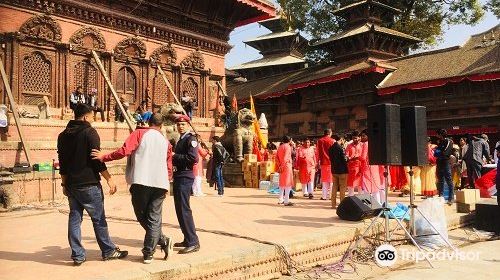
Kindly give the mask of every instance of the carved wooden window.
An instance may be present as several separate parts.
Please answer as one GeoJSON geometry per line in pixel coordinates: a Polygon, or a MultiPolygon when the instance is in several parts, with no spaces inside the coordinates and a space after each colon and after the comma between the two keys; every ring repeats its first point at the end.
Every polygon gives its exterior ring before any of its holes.
{"type": "Polygon", "coordinates": [[[93,88],[97,89],[97,69],[86,60],[80,62],[75,65],[74,74],[74,89],[81,85],[83,93],[89,93],[93,88]]]}
{"type": "MultiPolygon", "coordinates": [[[[153,106],[157,108],[158,107],[160,107],[165,104],[172,101],[171,94],[168,90],[168,89],[163,79],[159,73],[158,73],[153,80],[153,106]]],[[[172,82],[170,78],[170,77],[166,77],[172,86],[172,82]]]]}
{"type": "Polygon", "coordinates": [[[33,52],[33,53],[24,57],[22,64],[22,94],[51,95],[51,64],[41,53],[37,52],[33,52]]]}
{"type": "Polygon", "coordinates": [[[198,85],[194,80],[194,79],[190,77],[183,82],[182,87],[182,96],[186,95],[192,98],[194,107],[195,109],[192,110],[195,115],[198,107],[198,85]]]}
{"type": "Polygon", "coordinates": [[[136,95],[136,77],[132,69],[124,67],[119,70],[117,78],[117,84],[116,88],[118,95],[123,95],[126,102],[135,103],[136,95]]]}

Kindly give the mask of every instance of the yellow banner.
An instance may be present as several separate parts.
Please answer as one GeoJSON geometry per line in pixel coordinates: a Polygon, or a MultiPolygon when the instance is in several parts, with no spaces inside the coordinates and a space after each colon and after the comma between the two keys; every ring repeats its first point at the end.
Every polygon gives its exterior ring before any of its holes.
{"type": "Polygon", "coordinates": [[[253,126],[255,134],[256,135],[259,142],[263,148],[266,148],[267,146],[267,142],[265,138],[263,137],[258,120],[258,116],[256,113],[255,107],[252,95],[250,97],[250,101],[251,111],[255,116],[256,118],[253,123],[253,126]]]}

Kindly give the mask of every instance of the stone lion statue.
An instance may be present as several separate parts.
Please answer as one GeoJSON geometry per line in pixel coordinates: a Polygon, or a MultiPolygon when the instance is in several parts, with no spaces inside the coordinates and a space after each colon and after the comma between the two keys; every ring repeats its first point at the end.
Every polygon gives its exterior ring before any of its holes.
{"type": "Polygon", "coordinates": [[[256,118],[252,112],[249,109],[245,108],[240,110],[231,117],[231,121],[226,130],[221,138],[221,142],[226,149],[233,157],[235,161],[239,162],[243,162],[243,155],[247,154],[252,152],[254,134],[252,130],[252,123],[256,118]]]}
{"type": "Polygon", "coordinates": [[[183,114],[183,109],[180,104],[172,103],[167,103],[163,105],[159,111],[162,114],[164,123],[163,124],[165,129],[165,133],[167,140],[171,143],[175,143],[179,140],[180,136],[175,127],[175,119],[176,115],[183,114]]]}

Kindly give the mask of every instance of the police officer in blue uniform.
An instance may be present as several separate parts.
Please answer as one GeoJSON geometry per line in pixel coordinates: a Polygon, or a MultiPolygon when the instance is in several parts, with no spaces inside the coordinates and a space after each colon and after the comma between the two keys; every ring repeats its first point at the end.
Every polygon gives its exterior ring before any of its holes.
{"type": "Polygon", "coordinates": [[[172,157],[173,169],[173,191],[175,208],[178,221],[184,237],[183,242],[175,243],[173,247],[184,247],[184,249],[180,250],[178,254],[185,254],[199,251],[200,247],[198,236],[197,236],[191,209],[190,206],[190,199],[192,187],[194,180],[193,166],[198,160],[198,141],[194,134],[190,132],[189,125],[190,118],[185,115],[181,115],[176,118],[177,129],[180,135],[180,138],[175,147],[174,153],[172,157]]]}

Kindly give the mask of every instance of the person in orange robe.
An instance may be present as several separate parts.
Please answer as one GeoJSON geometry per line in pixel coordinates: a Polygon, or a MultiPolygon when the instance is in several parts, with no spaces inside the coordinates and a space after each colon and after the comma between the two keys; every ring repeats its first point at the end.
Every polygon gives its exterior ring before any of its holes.
{"type": "Polygon", "coordinates": [[[361,174],[362,172],[361,186],[364,193],[370,194],[380,203],[384,202],[385,195],[384,182],[385,184],[384,171],[384,167],[379,165],[369,165],[368,148],[368,136],[366,130],[363,130],[360,135],[361,135],[361,139],[362,151],[360,159],[361,159],[361,174]]]}
{"type": "MultiPolygon", "coordinates": [[[[209,151],[205,144],[201,141],[202,145],[198,150],[198,156],[199,154],[198,161],[193,166],[193,171],[195,178],[195,179],[192,186],[193,195],[196,197],[205,196],[205,195],[202,190],[203,165],[203,160],[207,159],[208,155],[209,155],[209,151]]],[[[197,134],[197,138],[200,139],[200,138],[197,134]]]]}
{"type": "Polygon", "coordinates": [[[309,197],[311,200],[313,197],[313,191],[315,174],[316,162],[316,158],[315,151],[313,147],[311,147],[311,143],[310,139],[306,139],[306,140],[302,146],[298,148],[297,153],[297,162],[299,173],[299,179],[301,183],[304,197],[309,197]]]}
{"type": "Polygon", "coordinates": [[[346,154],[348,161],[348,175],[347,180],[348,196],[353,196],[355,193],[354,189],[357,188],[359,193],[361,193],[361,162],[362,144],[360,140],[359,132],[355,131],[352,134],[352,142],[346,146],[346,154]]]}
{"type": "Polygon", "coordinates": [[[332,182],[331,163],[329,157],[329,151],[330,147],[334,144],[335,140],[331,137],[332,135],[332,130],[327,128],[324,132],[324,136],[317,141],[317,146],[316,151],[317,155],[317,159],[320,166],[321,177],[322,189],[322,195],[321,200],[328,200],[331,188],[332,182]]]}
{"type": "Polygon", "coordinates": [[[291,155],[292,153],[292,148],[290,144],[291,140],[290,136],[284,136],[282,143],[278,148],[276,156],[276,168],[279,173],[279,187],[280,191],[278,204],[283,204],[286,206],[291,206],[294,204],[289,201],[289,197],[293,183],[293,163],[291,155]]]}

